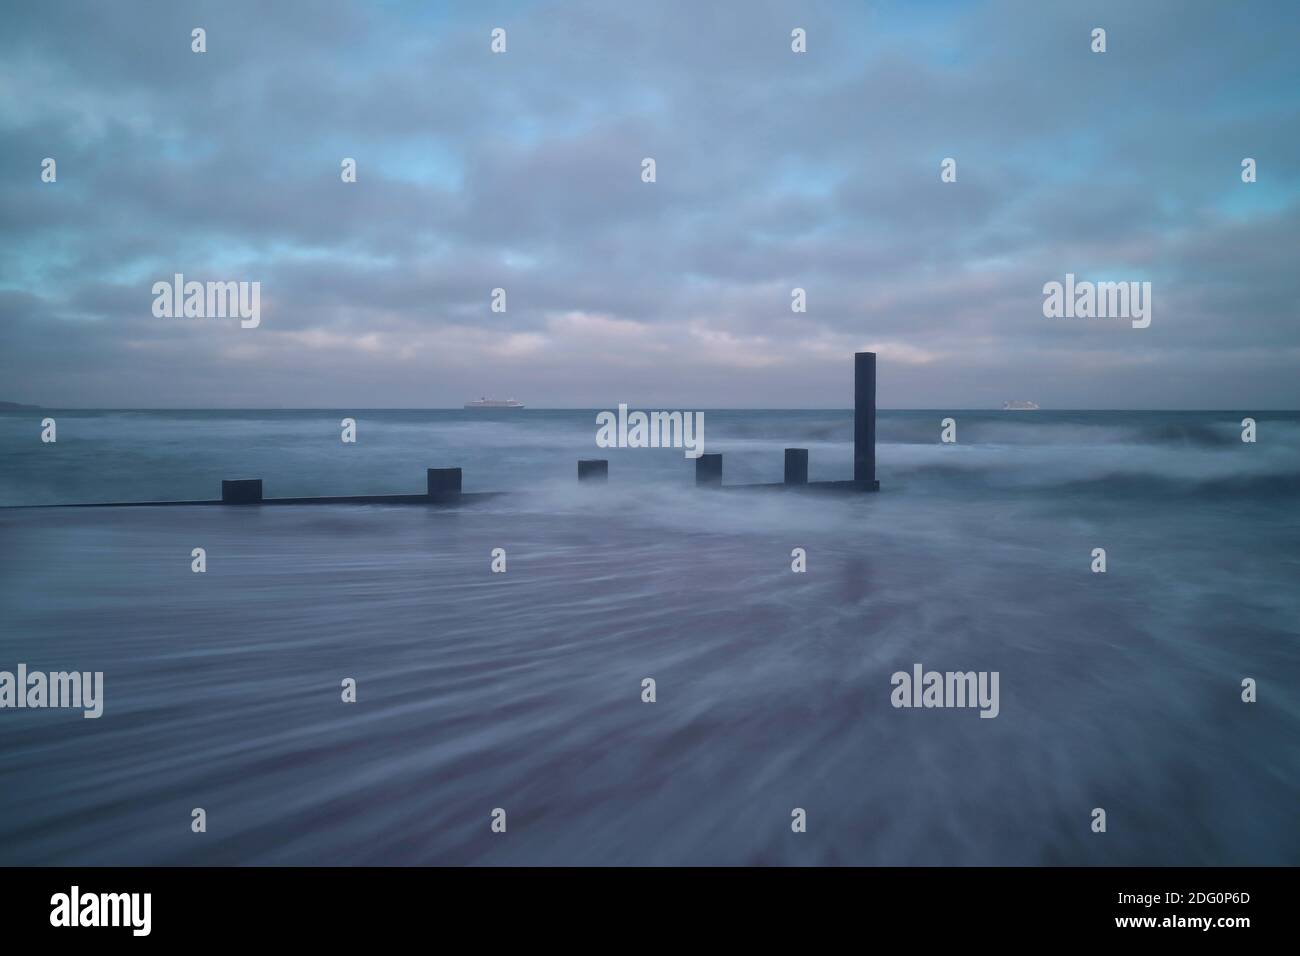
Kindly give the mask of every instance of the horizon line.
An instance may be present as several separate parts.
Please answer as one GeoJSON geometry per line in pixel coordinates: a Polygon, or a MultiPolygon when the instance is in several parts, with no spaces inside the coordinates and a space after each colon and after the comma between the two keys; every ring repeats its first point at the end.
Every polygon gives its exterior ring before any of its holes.
{"type": "MultiPolygon", "coordinates": [[[[609,407],[595,406],[526,406],[522,408],[466,408],[462,406],[48,406],[11,403],[25,406],[16,408],[0,408],[0,413],[18,413],[38,411],[80,412],[277,411],[330,412],[436,411],[495,412],[515,414],[532,411],[606,411],[609,407]]],[[[1009,409],[993,406],[877,406],[879,411],[999,411],[1031,413],[1035,411],[1086,412],[1161,412],[1236,413],[1240,411],[1300,413],[1300,408],[1267,407],[1213,408],[1152,407],[1148,406],[1096,408],[1082,407],[1055,407],[1041,406],[1036,409],[1009,409]]],[[[743,411],[766,412],[816,411],[854,412],[853,406],[787,406],[783,407],[727,406],[706,406],[688,409],[692,411],[743,411]]],[[[663,403],[636,403],[645,408],[633,408],[633,403],[625,403],[631,410],[684,411],[686,406],[671,407],[663,403]]]]}

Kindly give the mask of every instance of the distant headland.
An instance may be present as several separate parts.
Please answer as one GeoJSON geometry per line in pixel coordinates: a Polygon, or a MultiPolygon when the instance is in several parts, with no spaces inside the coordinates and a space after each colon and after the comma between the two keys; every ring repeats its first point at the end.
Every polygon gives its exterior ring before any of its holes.
{"type": "Polygon", "coordinates": [[[0,411],[8,410],[9,411],[34,410],[38,410],[42,406],[36,405],[25,404],[10,402],[0,401],[0,411]]]}

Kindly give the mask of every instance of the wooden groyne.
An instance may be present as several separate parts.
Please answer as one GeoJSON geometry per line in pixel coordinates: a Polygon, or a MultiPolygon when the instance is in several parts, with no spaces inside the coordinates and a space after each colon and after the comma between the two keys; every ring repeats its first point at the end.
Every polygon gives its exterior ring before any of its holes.
{"type": "MultiPolygon", "coordinates": [[[[875,352],[855,353],[854,453],[852,479],[812,482],[808,480],[809,451],[801,448],[785,448],[784,479],[780,482],[734,485],[724,485],[721,453],[702,454],[695,459],[695,485],[699,488],[730,491],[871,492],[880,490],[875,475],[876,403],[875,352]]],[[[263,481],[259,478],[222,480],[220,499],[82,503],[59,505],[7,506],[11,508],[204,506],[209,505],[236,506],[364,504],[458,507],[489,500],[506,492],[464,492],[461,467],[426,469],[426,491],[420,494],[294,497],[266,498],[263,493],[263,481]]],[[[609,475],[608,459],[580,459],[576,465],[579,482],[607,482],[609,475]]]]}

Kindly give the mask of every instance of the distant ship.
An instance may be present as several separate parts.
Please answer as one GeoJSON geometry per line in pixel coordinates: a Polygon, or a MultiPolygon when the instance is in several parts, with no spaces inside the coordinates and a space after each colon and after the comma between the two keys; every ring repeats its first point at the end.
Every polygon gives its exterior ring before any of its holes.
{"type": "Polygon", "coordinates": [[[1001,410],[1039,410],[1040,406],[1032,401],[1005,401],[1001,410]]]}
{"type": "Polygon", "coordinates": [[[504,400],[492,399],[482,397],[478,400],[468,402],[464,404],[464,409],[488,409],[523,408],[526,406],[512,398],[504,400]]]}

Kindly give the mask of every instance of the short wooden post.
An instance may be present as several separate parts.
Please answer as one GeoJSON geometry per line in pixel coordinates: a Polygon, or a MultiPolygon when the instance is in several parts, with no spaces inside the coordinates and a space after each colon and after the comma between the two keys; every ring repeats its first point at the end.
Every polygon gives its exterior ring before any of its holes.
{"type": "Polygon", "coordinates": [[[785,452],[784,467],[784,483],[788,485],[803,485],[808,483],[808,463],[809,453],[807,449],[787,448],[785,452]]]}
{"type": "Polygon", "coordinates": [[[719,452],[715,454],[702,454],[696,460],[696,486],[720,487],[722,483],[722,456],[719,452]]]}
{"type": "Polygon", "coordinates": [[[240,479],[238,480],[222,480],[222,502],[228,504],[250,504],[263,502],[262,479],[240,479]]]}
{"type": "Polygon", "coordinates": [[[427,468],[427,496],[432,499],[438,499],[459,498],[462,488],[462,468],[427,468]]]}
{"type": "Polygon", "coordinates": [[[580,482],[606,482],[608,478],[608,459],[579,459],[578,464],[578,478],[580,482]]]}

